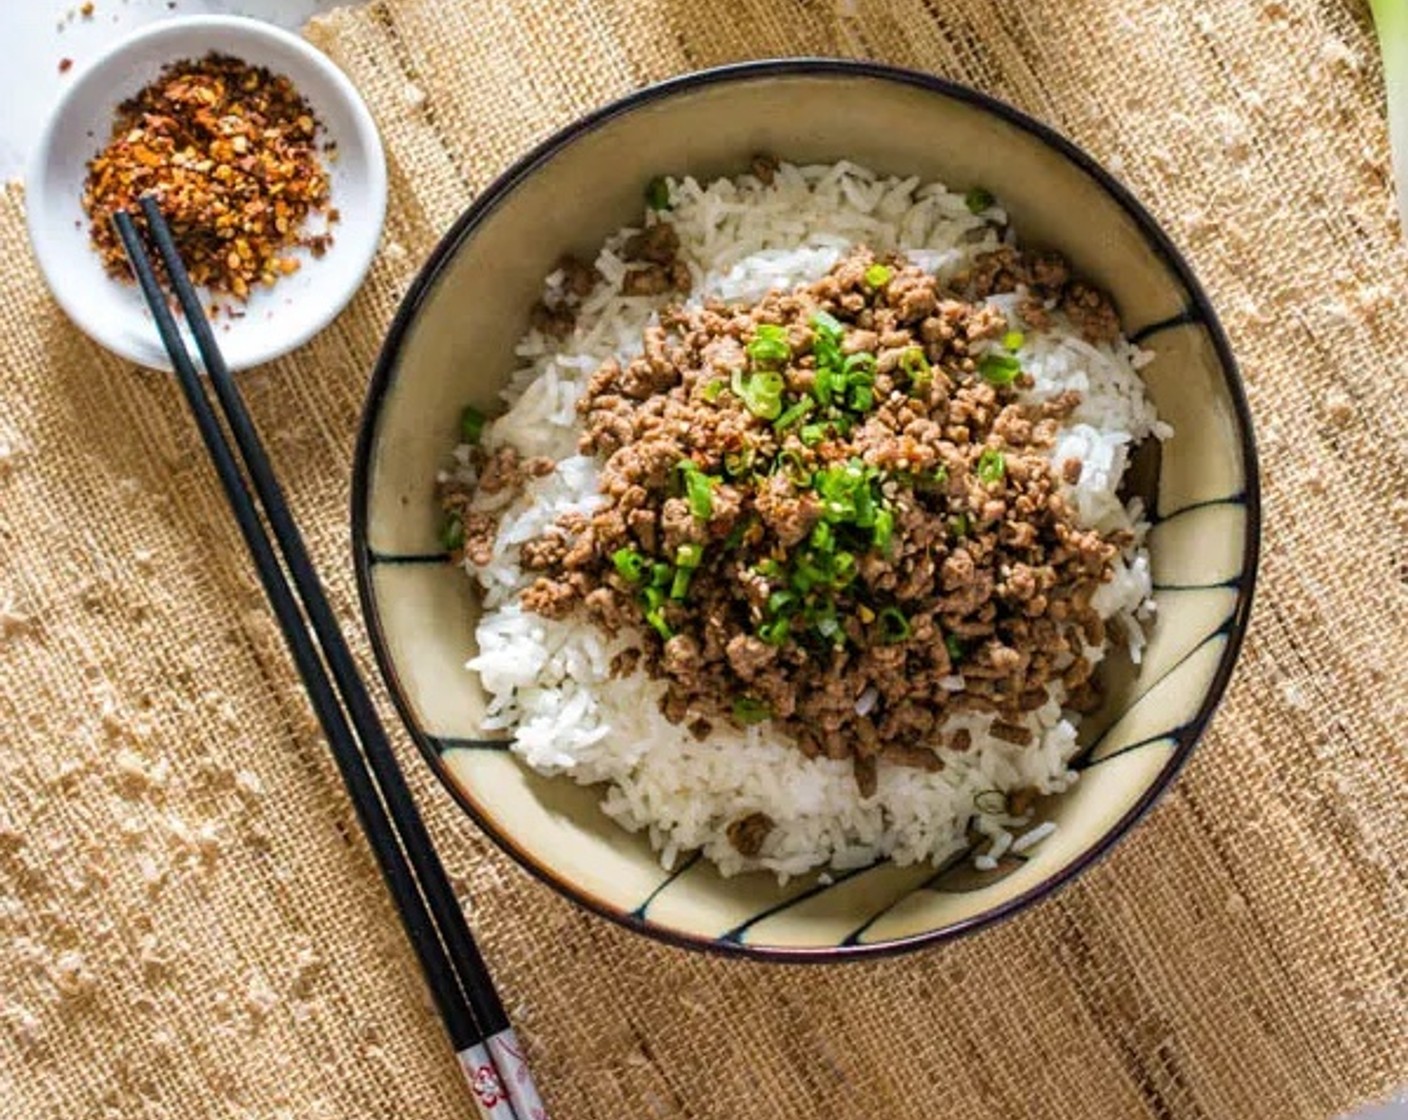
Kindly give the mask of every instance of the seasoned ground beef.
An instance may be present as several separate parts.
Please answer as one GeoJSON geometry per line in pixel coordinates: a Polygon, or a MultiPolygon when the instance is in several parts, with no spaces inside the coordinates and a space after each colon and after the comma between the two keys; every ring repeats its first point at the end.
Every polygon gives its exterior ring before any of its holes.
{"type": "MultiPolygon", "coordinates": [[[[1082,707],[1098,701],[1084,651],[1106,636],[1091,601],[1128,537],[1082,528],[1059,489],[1079,479],[1080,461],[1048,462],[1059,422],[1080,403],[1074,392],[1032,405],[1017,398],[1032,383],[1011,352],[1021,346],[1004,315],[982,299],[1021,288],[1033,320],[1061,311],[1092,340],[1112,338],[1120,327],[1107,295],[1072,277],[1059,256],[1003,250],[985,255],[947,287],[900,256],[878,257],[862,247],[814,283],[743,307],[715,301],[667,309],[646,333],[639,358],[602,365],[577,405],[584,427],[580,450],[600,458],[603,506],[589,518],[574,514],[523,547],[523,563],[539,577],[522,595],[525,607],[554,618],[578,611],[609,632],[634,629],[640,644],[617,669],[643,669],[666,684],[662,707],[669,719],[707,732],[715,721],[746,725],[769,720],[807,755],[852,760],[862,796],[875,793],[878,761],[935,771],[942,763],[932,748],[947,717],[964,710],[993,714],[992,735],[1018,745],[1032,742],[1024,719],[1060,683],[1082,707]]],[[[680,286],[675,233],[662,222],[627,245],[636,285],[680,286]]],[[[510,455],[482,462],[480,487],[505,486],[540,467],[510,455]]],[[[729,833],[740,852],[757,851],[772,823],[760,815],[735,822],[729,833]]],[[[945,745],[962,752],[972,739],[961,729],[945,745]]]]}

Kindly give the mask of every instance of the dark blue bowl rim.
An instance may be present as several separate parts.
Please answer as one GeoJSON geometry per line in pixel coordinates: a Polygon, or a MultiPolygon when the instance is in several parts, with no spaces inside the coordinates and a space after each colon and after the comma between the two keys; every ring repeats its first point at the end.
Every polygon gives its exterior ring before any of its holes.
{"type": "Polygon", "coordinates": [[[434,249],[400,303],[377,360],[365,399],[356,446],[351,493],[351,524],[355,574],[362,611],[377,664],[405,727],[429,765],[463,811],[524,869],[577,904],[624,927],[676,946],[776,962],[827,962],[888,956],[943,942],[984,929],[1051,896],[1106,855],[1157,802],[1186,763],[1225,693],[1249,623],[1260,548],[1261,512],[1257,456],[1250,409],[1230,344],[1207,296],[1185,258],[1133,194],[1085,152],[1055,130],[991,95],[930,74],[873,62],[803,57],[742,62],[690,73],[651,85],[614,101],[559,130],[510,166],[472,202],[434,249]],[[780,947],[701,937],[659,925],[595,897],[538,864],[481,814],[456,784],[438,750],[416,720],[401,684],[380,621],[367,536],[371,463],[382,405],[392,384],[406,337],[441,275],[462,244],[514,189],[548,160],[578,138],[623,115],[678,94],[727,83],[817,75],[863,78],[918,88],[980,108],[1042,141],[1096,181],[1135,222],[1149,246],[1185,287],[1193,318],[1205,329],[1215,349],[1237,416],[1245,485],[1240,500],[1246,511],[1246,534],[1235,607],[1227,631],[1227,645],[1198,712],[1179,732],[1177,750],[1151,787],[1093,846],[1053,875],[989,911],[932,931],[878,943],[811,947],[780,947]]]}

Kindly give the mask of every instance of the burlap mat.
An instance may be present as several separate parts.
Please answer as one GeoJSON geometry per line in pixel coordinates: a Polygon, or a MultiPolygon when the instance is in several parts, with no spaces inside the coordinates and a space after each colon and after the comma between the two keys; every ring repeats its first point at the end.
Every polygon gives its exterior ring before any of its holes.
{"type": "MultiPolygon", "coordinates": [[[[1251,640],[1214,729],[1172,794],[1111,858],[1055,899],[1010,923],[939,951],[835,970],[767,967],[668,950],[579,912],[510,864],[458,814],[409,747],[402,753],[559,1119],[688,1118],[1325,1118],[1390,1089],[1408,1070],[1404,985],[1405,565],[1404,255],[1390,211],[1383,98],[1366,9],[1347,0],[1023,0],[853,0],[836,8],[822,0],[493,0],[387,0],[322,21],[310,32],[366,93],[385,133],[394,187],[385,250],[352,310],[305,352],[242,381],[350,632],[359,632],[347,550],[347,484],[355,420],[380,334],[416,264],[469,199],[531,141],[613,95],[690,68],[774,53],[864,54],[958,78],[1007,98],[1063,130],[1122,175],[1187,250],[1224,316],[1250,385],[1267,481],[1265,562],[1251,640]]],[[[466,1117],[471,1107],[172,382],[125,367],[79,337],[47,296],[25,248],[18,191],[0,201],[0,865],[0,1113],[7,1117],[466,1117]]]]}

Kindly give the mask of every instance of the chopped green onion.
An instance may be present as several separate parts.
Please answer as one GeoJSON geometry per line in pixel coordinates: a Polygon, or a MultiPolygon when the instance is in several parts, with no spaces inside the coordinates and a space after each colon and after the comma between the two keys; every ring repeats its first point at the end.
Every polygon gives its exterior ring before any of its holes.
{"type": "Polygon", "coordinates": [[[770,324],[762,324],[757,327],[753,338],[746,346],[747,353],[754,362],[784,363],[791,357],[791,350],[787,340],[787,334],[784,328],[770,324]]]}
{"type": "Polygon", "coordinates": [[[883,287],[889,282],[892,276],[892,270],[881,263],[875,263],[868,267],[864,275],[865,282],[870,288],[877,289],[883,287]]]}
{"type": "Polygon", "coordinates": [[[859,412],[864,412],[873,407],[874,401],[873,389],[868,385],[862,384],[851,387],[849,403],[852,409],[859,412]]]}
{"type": "Polygon", "coordinates": [[[839,342],[844,335],[844,327],[842,323],[829,313],[823,310],[817,310],[811,316],[809,322],[815,332],[839,342]]]}
{"type": "Polygon", "coordinates": [[[701,397],[708,403],[715,403],[728,387],[728,382],[721,378],[715,378],[708,382],[701,391],[701,397]]]}
{"type": "Polygon", "coordinates": [[[837,551],[831,559],[831,581],[834,587],[840,588],[844,587],[853,581],[858,571],[858,564],[853,553],[846,551],[837,551]]]}
{"type": "Polygon", "coordinates": [[[815,371],[812,391],[817,400],[824,406],[831,405],[834,393],[844,390],[844,382],[838,383],[837,372],[829,365],[822,365],[819,358],[819,363],[815,371]]]}
{"type": "Polygon", "coordinates": [[[814,627],[823,638],[831,639],[839,636],[844,637],[841,625],[833,614],[826,614],[816,621],[814,627]]]}
{"type": "Polygon", "coordinates": [[[834,534],[830,524],[823,520],[818,522],[812,530],[810,538],[812,546],[822,553],[829,553],[835,551],[835,543],[834,534]]]}
{"type": "Polygon", "coordinates": [[[691,542],[684,542],[677,547],[675,559],[675,563],[678,568],[690,570],[699,567],[702,561],[703,549],[701,545],[691,542]]]}
{"type": "Polygon", "coordinates": [[[932,384],[933,378],[931,366],[922,348],[918,346],[912,346],[902,352],[899,361],[901,369],[909,376],[912,390],[919,392],[926,391],[932,384]]]}
{"type": "Polygon", "coordinates": [[[882,641],[890,644],[906,640],[912,635],[912,628],[909,621],[898,608],[891,606],[878,611],[877,620],[882,641]]]}
{"type": "Polygon", "coordinates": [[[619,575],[629,583],[638,583],[643,578],[647,567],[647,562],[644,556],[634,548],[624,547],[615,551],[612,555],[612,560],[619,575]]]}
{"type": "Polygon", "coordinates": [[[450,513],[446,518],[442,526],[440,537],[441,542],[447,552],[458,552],[463,546],[465,538],[464,525],[460,518],[450,513]]]}
{"type": "Polygon", "coordinates": [[[758,628],[757,635],[762,641],[770,645],[781,645],[786,641],[790,628],[790,622],[785,616],[765,623],[758,628]]]}
{"type": "Polygon", "coordinates": [[[992,193],[979,185],[970,189],[964,196],[965,205],[972,214],[979,214],[993,206],[996,200],[992,193]]]}
{"type": "Polygon", "coordinates": [[[1021,369],[1019,361],[1010,355],[994,353],[990,353],[980,358],[978,370],[982,378],[990,384],[998,387],[1010,385],[1016,379],[1021,369]]]}
{"type": "Polygon", "coordinates": [[[874,384],[874,373],[877,364],[875,355],[864,351],[860,351],[847,356],[844,362],[843,369],[848,385],[859,383],[868,384],[874,384]]]}
{"type": "MultiPolygon", "coordinates": [[[[654,610],[660,608],[666,600],[666,594],[663,586],[656,586],[654,582],[643,590],[640,597],[643,604],[648,610],[654,610]]],[[[667,568],[667,579],[668,577],[668,566],[667,568]]]]}
{"type": "Polygon", "coordinates": [[[673,631],[664,618],[663,609],[657,606],[647,609],[644,613],[645,620],[660,636],[663,640],[667,641],[674,636],[673,631]]]}
{"type": "Polygon", "coordinates": [[[954,634],[947,634],[944,640],[945,647],[951,662],[956,663],[961,660],[964,654],[964,647],[960,640],[954,634]]]}
{"type": "Polygon", "coordinates": [[[1002,346],[1010,352],[1015,352],[1021,349],[1025,342],[1025,336],[1021,331],[1013,330],[1005,333],[1002,338],[1002,346]]]}
{"type": "Polygon", "coordinates": [[[786,590],[773,591],[769,596],[767,603],[768,612],[773,615],[779,614],[796,600],[795,594],[786,590]]]}
{"type": "Polygon", "coordinates": [[[671,205],[669,183],[663,176],[651,179],[646,188],[645,197],[648,205],[651,209],[659,211],[669,209],[671,205]]]}
{"type": "Polygon", "coordinates": [[[723,460],[725,473],[734,478],[740,478],[748,474],[752,469],[755,459],[755,452],[753,448],[747,447],[740,451],[730,451],[725,453],[723,460]]]}
{"type": "Polygon", "coordinates": [[[781,396],[785,384],[781,375],[774,371],[757,371],[750,377],[746,378],[741,370],[735,370],[732,375],[731,386],[733,392],[742,399],[749,411],[762,419],[775,420],[782,411],[781,396]]]}
{"type": "Polygon", "coordinates": [[[707,520],[712,514],[713,503],[712,496],[712,489],[717,480],[706,474],[690,459],[682,459],[677,465],[683,475],[687,502],[692,514],[699,520],[707,520]]]}
{"type": "Polygon", "coordinates": [[[811,413],[815,406],[815,402],[803,399],[798,401],[786,409],[774,422],[774,429],[779,432],[784,431],[798,423],[811,413]]]}
{"type": "Polygon", "coordinates": [[[987,815],[1001,815],[1006,813],[1008,804],[1006,795],[1001,790],[993,789],[988,789],[975,794],[973,800],[974,807],[980,812],[987,815]]]}
{"type": "Polygon", "coordinates": [[[755,565],[755,571],[766,578],[774,578],[782,574],[782,568],[779,562],[769,557],[762,560],[755,565]]]}
{"type": "Polygon", "coordinates": [[[483,429],[487,421],[484,414],[472,406],[466,406],[461,413],[460,422],[460,429],[463,442],[471,444],[478,444],[482,435],[483,429]]]}
{"type": "Polygon", "coordinates": [[[813,447],[822,442],[826,436],[826,425],[820,423],[804,424],[799,433],[800,440],[806,447],[813,447]]]}
{"type": "Polygon", "coordinates": [[[965,537],[969,530],[969,519],[965,513],[961,513],[949,518],[949,526],[956,538],[961,539],[965,537]]]}
{"type": "Polygon", "coordinates": [[[873,533],[874,546],[884,552],[888,552],[892,539],[894,527],[894,514],[889,508],[882,508],[877,511],[873,533]]]}
{"type": "Polygon", "coordinates": [[[651,567],[651,587],[656,589],[665,587],[672,579],[672,570],[669,564],[662,562],[655,562],[651,567]]]}
{"type": "Polygon", "coordinates": [[[744,725],[750,725],[759,723],[771,718],[772,713],[770,708],[765,702],[749,697],[740,697],[733,702],[732,713],[735,720],[744,725]]]}
{"type": "Polygon", "coordinates": [[[946,466],[941,465],[935,469],[931,479],[933,485],[941,488],[947,486],[949,479],[949,474],[946,466]]]}
{"type": "Polygon", "coordinates": [[[681,567],[676,569],[671,585],[670,598],[677,600],[682,600],[686,597],[692,576],[692,569],[681,567]]]}
{"type": "Polygon", "coordinates": [[[981,482],[988,483],[999,481],[1005,475],[1005,458],[1001,452],[992,448],[988,448],[981,453],[977,465],[977,474],[981,482]]]}
{"type": "Polygon", "coordinates": [[[733,550],[740,546],[754,522],[753,517],[749,516],[738,519],[726,538],[723,546],[724,550],[733,550]]]}
{"type": "Polygon", "coordinates": [[[787,449],[779,453],[774,461],[774,471],[783,471],[798,488],[810,486],[813,480],[811,473],[807,470],[799,454],[795,450],[787,449]]]}

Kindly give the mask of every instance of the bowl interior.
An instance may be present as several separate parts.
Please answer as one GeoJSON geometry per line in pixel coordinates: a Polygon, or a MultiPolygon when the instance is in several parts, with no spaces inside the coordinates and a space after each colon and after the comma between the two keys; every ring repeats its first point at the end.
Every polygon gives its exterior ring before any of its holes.
{"type": "Polygon", "coordinates": [[[124,357],[152,368],[171,368],[137,288],[108,276],[89,242],[89,223],[80,204],[88,162],[108,142],[117,106],[149,84],[166,65],[219,51],[288,77],[307,100],[323,126],[323,139],[336,145],[337,161],[328,163],[333,201],[341,219],[330,228],[335,241],[320,259],[300,249],[301,270],[269,289],[256,288],[239,318],[222,315],[216,324],[222,350],[232,370],[269,361],[301,344],[332,320],[356,291],[375,252],[385,212],[386,176],[383,152],[373,122],[355,89],[328,59],[296,37],[257,21],[225,17],[196,17],[157,23],[124,40],[79,75],[54,113],[38,145],[28,178],[27,211],[31,242],[49,285],[70,318],[95,340],[124,357]]]}
{"type": "Polygon", "coordinates": [[[1185,757],[1226,681],[1249,599],[1255,511],[1251,448],[1235,374],[1202,295],[1140,212],[1067,146],[1008,111],[927,79],[839,64],[761,65],[697,76],[631,98],[550,142],[481,198],[431,262],[393,330],[369,402],[354,510],[364,601],[384,672],[411,728],[454,793],[499,842],[537,873],[601,912],[670,939],[783,957],[892,948],[970,929],[1041,894],[1094,858],[1145,809],[1185,757]],[[851,159],[880,171],[992,188],[1011,214],[1024,243],[1057,249],[1116,298],[1128,331],[1158,356],[1144,373],[1155,404],[1178,433],[1164,445],[1151,488],[1157,522],[1150,542],[1160,610],[1143,666],[1114,666],[1106,706],[1083,726],[1088,751],[1079,783],[1045,810],[1061,827],[1048,841],[984,874],[961,862],[944,869],[882,865],[839,875],[827,886],[810,876],[781,887],[762,874],[723,880],[702,860],[665,872],[643,838],[626,834],[597,810],[597,792],[532,774],[500,743],[480,734],[484,695],[463,665],[472,654],[476,604],[464,572],[446,564],[438,542],[433,483],[466,402],[497,412],[497,392],[513,366],[512,351],[544,278],[564,250],[590,254],[609,232],[638,217],[643,187],[655,174],[736,174],[760,150],[799,162],[851,159]]]}

